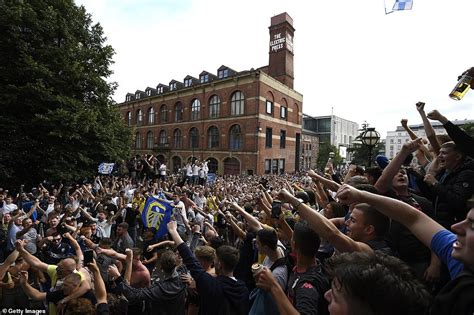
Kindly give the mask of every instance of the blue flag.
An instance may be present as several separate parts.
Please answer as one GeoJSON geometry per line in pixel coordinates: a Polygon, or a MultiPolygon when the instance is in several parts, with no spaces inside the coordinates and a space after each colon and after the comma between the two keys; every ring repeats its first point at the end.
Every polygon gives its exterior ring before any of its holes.
{"type": "Polygon", "coordinates": [[[405,10],[411,10],[413,5],[413,0],[396,0],[395,4],[394,5],[392,10],[394,11],[405,10]]]}
{"type": "Polygon", "coordinates": [[[395,11],[411,10],[413,5],[413,0],[395,0],[395,2],[392,1],[394,0],[388,0],[389,3],[387,4],[387,0],[384,0],[385,4],[385,13],[388,14],[392,13],[395,11]],[[387,5],[390,9],[391,6],[392,8],[392,10],[391,11],[387,11],[387,5]],[[390,4],[393,3],[393,6],[390,4]]]}
{"type": "Polygon", "coordinates": [[[101,174],[111,174],[113,170],[115,163],[101,163],[98,168],[98,172],[101,174]]]}
{"type": "Polygon", "coordinates": [[[163,237],[167,234],[167,223],[170,221],[173,210],[173,206],[171,204],[153,197],[149,197],[146,201],[142,210],[142,219],[143,223],[146,228],[156,228],[157,232],[154,239],[159,239],[163,237]]]}

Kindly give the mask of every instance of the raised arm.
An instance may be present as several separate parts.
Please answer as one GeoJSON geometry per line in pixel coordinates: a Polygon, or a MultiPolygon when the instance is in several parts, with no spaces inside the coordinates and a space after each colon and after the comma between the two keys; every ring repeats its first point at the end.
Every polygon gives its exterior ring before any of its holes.
{"type": "Polygon", "coordinates": [[[428,139],[432,147],[433,152],[437,155],[439,154],[440,149],[440,145],[437,139],[436,134],[432,126],[425,113],[424,109],[425,103],[419,101],[416,105],[417,110],[419,113],[422,119],[425,131],[428,139]]]}
{"type": "Polygon", "coordinates": [[[263,228],[260,222],[254,217],[250,214],[248,213],[235,202],[230,203],[231,207],[231,208],[238,212],[248,223],[251,230],[256,231],[257,231],[263,228]]]}
{"type": "Polygon", "coordinates": [[[456,144],[460,146],[462,150],[466,152],[467,155],[474,158],[474,138],[470,136],[463,130],[458,126],[454,124],[450,121],[437,110],[433,110],[427,114],[428,119],[437,120],[442,123],[447,132],[450,137],[456,144]]]}
{"type": "Polygon", "coordinates": [[[94,276],[94,283],[95,295],[97,300],[97,304],[107,303],[107,294],[104,281],[103,280],[100,271],[94,259],[94,262],[88,264],[88,266],[94,276]]]}
{"type": "Polygon", "coordinates": [[[404,161],[408,155],[415,151],[420,147],[421,143],[421,138],[417,138],[417,139],[404,143],[401,150],[385,168],[382,173],[380,177],[374,185],[377,190],[378,191],[383,194],[390,190],[392,183],[393,178],[397,175],[404,161]]]}
{"type": "Polygon", "coordinates": [[[302,218],[307,221],[313,230],[318,233],[319,236],[325,239],[336,248],[339,252],[351,252],[355,251],[370,252],[374,252],[367,244],[355,241],[343,233],[331,222],[317,211],[303,203],[283,188],[279,193],[280,200],[289,202],[299,213],[302,218]]]}
{"type": "Polygon", "coordinates": [[[133,254],[132,250],[128,248],[128,249],[125,250],[126,256],[126,267],[125,271],[124,278],[127,283],[130,283],[132,271],[132,268],[133,254]]]}
{"type": "Polygon", "coordinates": [[[19,254],[17,250],[14,250],[5,260],[0,266],[0,279],[4,279],[3,278],[5,274],[13,263],[15,262],[19,254]]]}
{"type": "Polygon", "coordinates": [[[127,256],[124,254],[119,253],[112,249],[107,249],[99,247],[95,249],[98,254],[103,254],[113,258],[118,259],[122,261],[126,261],[127,256]]]}
{"type": "Polygon", "coordinates": [[[309,171],[308,172],[308,176],[309,176],[314,180],[316,180],[322,183],[324,187],[325,187],[333,191],[337,191],[339,189],[340,185],[334,181],[327,178],[316,173],[315,171],[311,170],[309,171]]]}
{"type": "Polygon", "coordinates": [[[234,220],[233,216],[229,213],[231,212],[226,212],[225,217],[226,220],[230,225],[235,234],[241,239],[244,240],[246,236],[246,233],[238,226],[234,220]]]}
{"type": "Polygon", "coordinates": [[[337,196],[340,201],[346,204],[357,203],[367,203],[374,207],[380,212],[396,221],[397,221],[404,225],[427,247],[431,249],[431,241],[433,236],[438,232],[444,229],[442,226],[422,212],[401,201],[363,191],[360,191],[348,185],[345,185],[338,191],[337,196]]]}
{"type": "MultiPolygon", "coordinates": [[[[431,157],[431,153],[428,150],[424,145],[421,145],[419,148],[419,152],[418,150],[419,155],[417,154],[418,161],[421,162],[420,159],[422,159],[426,160],[426,157],[431,157]]],[[[418,138],[418,137],[411,129],[408,125],[408,121],[407,119],[403,119],[402,118],[401,123],[402,126],[409,135],[412,141],[413,140],[414,140],[418,138]]],[[[426,161],[425,165],[427,163],[426,161]]]]}
{"type": "Polygon", "coordinates": [[[408,125],[408,120],[406,119],[401,119],[401,124],[402,126],[408,134],[410,136],[411,140],[414,140],[418,138],[417,136],[411,129],[408,125]]]}
{"type": "Polygon", "coordinates": [[[15,243],[15,247],[16,249],[23,258],[31,267],[35,268],[44,272],[47,272],[48,266],[48,265],[29,253],[29,252],[24,249],[24,241],[18,239],[15,243]]]}
{"type": "Polygon", "coordinates": [[[42,301],[46,299],[46,294],[45,292],[41,292],[38,290],[32,287],[28,282],[28,272],[26,271],[21,271],[20,274],[20,284],[22,287],[25,294],[32,299],[38,301],[42,301]]]}

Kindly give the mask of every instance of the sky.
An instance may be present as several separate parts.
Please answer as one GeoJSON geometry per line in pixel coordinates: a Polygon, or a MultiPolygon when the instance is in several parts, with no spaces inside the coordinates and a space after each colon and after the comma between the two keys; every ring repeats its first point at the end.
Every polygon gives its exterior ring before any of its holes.
{"type": "MultiPolygon", "coordinates": [[[[474,0],[414,0],[412,11],[399,11],[386,15],[384,0],[357,1],[349,0],[309,1],[251,0],[75,0],[76,4],[85,6],[95,22],[102,24],[107,41],[115,50],[113,73],[109,80],[119,83],[113,99],[119,103],[124,101],[126,93],[153,87],[160,83],[167,84],[174,79],[182,82],[187,75],[198,77],[203,70],[216,74],[219,67],[225,65],[237,71],[241,71],[268,65],[270,17],[286,12],[294,19],[294,89],[303,95],[303,113],[315,116],[333,114],[360,124],[366,121],[385,137],[387,131],[394,130],[402,118],[407,118],[410,124],[421,124],[421,119],[415,107],[416,102],[424,100],[426,111],[437,109],[451,120],[474,119],[474,91],[470,91],[461,101],[451,100],[448,96],[461,73],[474,65],[474,41],[471,34],[474,30],[474,0]]],[[[385,0],[389,8],[394,0],[385,0]]]]}

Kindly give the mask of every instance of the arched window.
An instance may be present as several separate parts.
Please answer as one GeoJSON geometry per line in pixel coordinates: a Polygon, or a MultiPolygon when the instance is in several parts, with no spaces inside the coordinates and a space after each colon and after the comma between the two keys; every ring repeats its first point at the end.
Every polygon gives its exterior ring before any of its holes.
{"type": "Polygon", "coordinates": [[[132,114],[129,110],[129,112],[127,112],[127,116],[126,117],[127,121],[127,125],[130,126],[132,125],[132,114]]]}
{"type": "Polygon", "coordinates": [[[239,115],[243,115],[244,113],[244,95],[241,91],[238,91],[234,92],[231,98],[231,115],[234,116],[239,115]]]}
{"type": "Polygon", "coordinates": [[[198,120],[200,117],[200,111],[201,105],[199,100],[198,99],[194,99],[191,106],[191,120],[198,120]]]}
{"type": "Polygon", "coordinates": [[[218,161],[214,158],[209,158],[208,161],[208,165],[209,173],[213,173],[216,174],[218,170],[218,161]]]}
{"type": "Polygon", "coordinates": [[[176,149],[180,149],[182,146],[182,134],[180,129],[175,129],[173,135],[173,140],[174,148],[176,149]]]}
{"type": "Polygon", "coordinates": [[[217,127],[215,126],[211,126],[208,130],[208,148],[218,148],[219,146],[219,131],[217,127]]]}
{"type": "Polygon", "coordinates": [[[227,157],[229,158],[224,159],[224,175],[239,175],[240,173],[240,161],[233,157],[227,157]]]}
{"type": "Polygon", "coordinates": [[[167,132],[165,130],[161,130],[159,134],[159,143],[160,145],[164,145],[168,143],[167,136],[167,132]]]}
{"type": "Polygon", "coordinates": [[[183,120],[183,107],[181,103],[179,101],[175,106],[175,122],[178,122],[183,120]]]}
{"type": "Polygon", "coordinates": [[[199,146],[199,133],[197,128],[194,127],[190,130],[189,134],[190,148],[198,148],[199,146]]]}
{"type": "Polygon", "coordinates": [[[167,123],[168,121],[168,110],[166,105],[162,105],[160,108],[160,122],[163,123],[167,123]]]}
{"type": "Polygon", "coordinates": [[[232,150],[238,150],[242,148],[243,142],[243,138],[241,130],[241,127],[238,125],[233,125],[230,130],[229,135],[229,149],[232,150]]]}
{"type": "Polygon", "coordinates": [[[135,148],[137,149],[141,149],[141,136],[139,132],[137,132],[135,136],[135,148]]]}
{"type": "Polygon", "coordinates": [[[154,142],[153,139],[153,135],[152,131],[149,131],[147,134],[147,149],[153,149],[154,142]]]}
{"type": "Polygon", "coordinates": [[[141,109],[137,110],[136,122],[137,126],[139,126],[143,125],[143,113],[141,109]]]}
{"type": "Polygon", "coordinates": [[[153,107],[150,107],[148,111],[148,124],[151,125],[155,123],[155,111],[153,107]]]}
{"type": "Polygon", "coordinates": [[[217,118],[219,117],[220,109],[220,99],[217,95],[213,95],[215,96],[212,96],[209,102],[209,118],[217,118]]]}

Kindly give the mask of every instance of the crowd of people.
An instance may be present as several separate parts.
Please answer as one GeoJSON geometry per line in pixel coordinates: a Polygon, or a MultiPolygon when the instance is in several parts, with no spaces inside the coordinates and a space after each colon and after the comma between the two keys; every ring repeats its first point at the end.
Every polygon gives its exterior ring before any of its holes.
{"type": "Polygon", "coordinates": [[[329,160],[325,171],[311,170],[294,174],[251,176],[218,176],[211,182],[207,181],[207,162],[190,163],[174,175],[153,156],[135,157],[117,167],[112,175],[105,175],[73,185],[42,183],[27,192],[22,187],[16,194],[0,187],[0,307],[10,313],[25,309],[35,313],[70,314],[272,314],[474,314],[474,139],[435,110],[425,115],[423,102],[416,106],[424,123],[427,139],[417,138],[404,119],[401,123],[413,137],[390,162],[383,156],[377,157],[377,166],[368,168],[352,165],[343,174],[337,173],[329,160]],[[165,237],[157,237],[157,228],[144,223],[143,208],[150,197],[173,208],[169,222],[161,218],[167,229],[165,237]],[[441,121],[447,132],[447,136],[436,135],[429,120],[441,121]]]}

